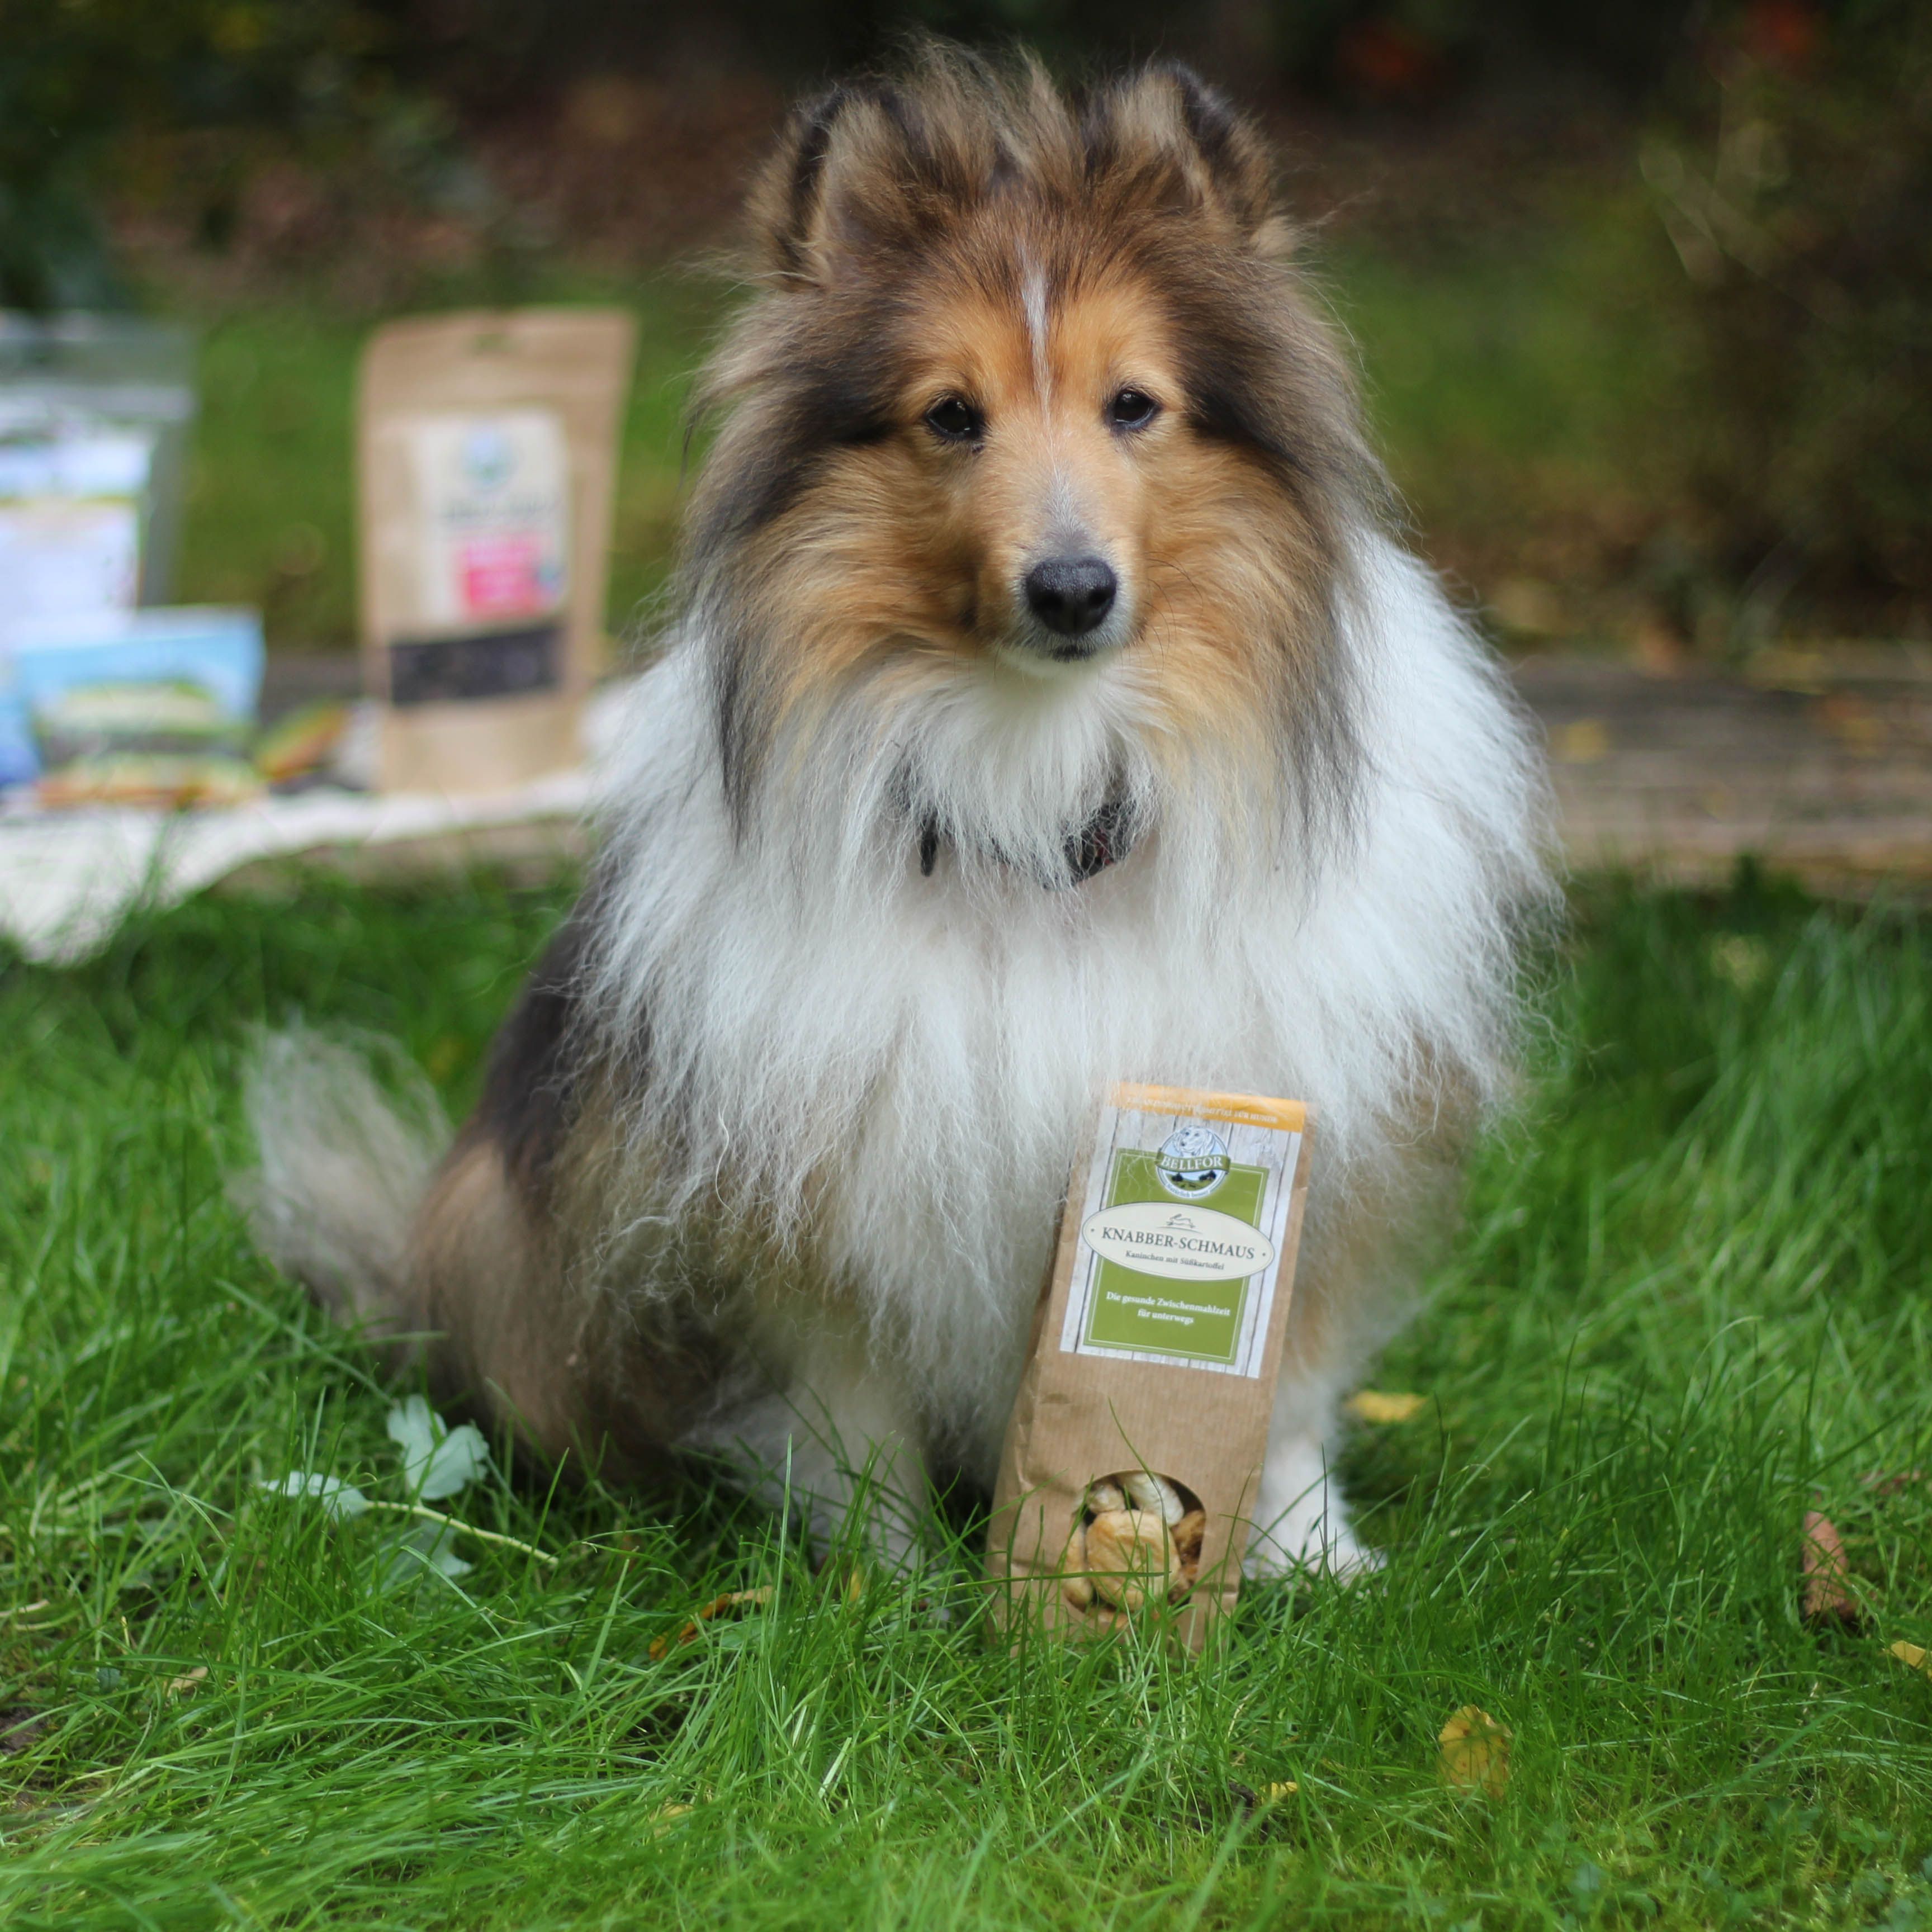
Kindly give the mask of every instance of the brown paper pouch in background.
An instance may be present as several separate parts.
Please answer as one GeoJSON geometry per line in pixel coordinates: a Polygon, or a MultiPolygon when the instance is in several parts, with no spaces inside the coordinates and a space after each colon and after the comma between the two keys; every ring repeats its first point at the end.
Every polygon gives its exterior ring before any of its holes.
{"type": "Polygon", "coordinates": [[[1235,1600],[1266,1445],[1292,1292],[1309,1172],[1310,1114],[1302,1102],[1124,1084],[1114,1088],[1074,1172],[1059,1239],[1001,1461],[988,1538],[988,1567],[1009,1623],[1035,1616],[1051,1631],[1075,1636],[1118,1628],[1126,1616],[1172,1615],[1184,1641],[1199,1649],[1213,1619],[1235,1600]],[[1162,1478],[1180,1508],[1204,1514],[1191,1583],[1156,1530],[1138,1588],[1127,1588],[1080,1555],[1098,1481],[1144,1473],[1162,1478]]]}
{"type": "Polygon", "coordinates": [[[504,789],[578,763],[582,703],[602,668],[603,622],[620,425],[634,355],[634,322],[621,310],[533,309],[405,320],[376,332],[363,357],[358,400],[361,620],[365,690],[382,704],[377,781],[382,789],[473,792],[504,789]]]}

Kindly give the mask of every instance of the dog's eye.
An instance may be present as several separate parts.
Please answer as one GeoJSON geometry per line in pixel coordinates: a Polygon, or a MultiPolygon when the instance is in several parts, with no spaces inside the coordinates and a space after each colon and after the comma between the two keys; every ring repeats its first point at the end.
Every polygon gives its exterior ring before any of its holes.
{"type": "Polygon", "coordinates": [[[924,416],[926,425],[946,441],[963,442],[976,440],[983,433],[983,418],[975,408],[959,397],[946,397],[933,406],[924,416]]]}
{"type": "Polygon", "coordinates": [[[1160,404],[1146,392],[1130,387],[1117,392],[1108,404],[1106,414],[1108,424],[1117,428],[1133,430],[1145,428],[1159,412],[1160,404]]]}

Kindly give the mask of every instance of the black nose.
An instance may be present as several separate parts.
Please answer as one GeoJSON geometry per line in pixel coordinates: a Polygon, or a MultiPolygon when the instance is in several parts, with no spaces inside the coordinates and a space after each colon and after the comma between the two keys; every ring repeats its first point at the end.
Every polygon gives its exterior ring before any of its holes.
{"type": "Polygon", "coordinates": [[[1071,638],[1095,629],[1105,620],[1114,602],[1118,586],[1114,571],[1098,556],[1052,558],[1035,566],[1027,575],[1024,586],[1028,603],[1037,618],[1051,631],[1071,638]]]}

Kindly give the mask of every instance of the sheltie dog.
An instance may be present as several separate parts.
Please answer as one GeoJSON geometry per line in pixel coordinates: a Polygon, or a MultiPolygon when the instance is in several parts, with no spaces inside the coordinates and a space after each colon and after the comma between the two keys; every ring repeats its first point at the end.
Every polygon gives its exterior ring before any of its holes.
{"type": "Polygon", "coordinates": [[[932,1480],[991,1480],[1076,1148],[1108,1085],[1121,1078],[1296,1096],[1318,1110],[1316,1175],[1248,1565],[1252,1574],[1367,1563],[1330,1475],[1340,1397],[1402,1306],[1418,1231],[1440,1220],[1459,1143],[1508,1086],[1525,920],[1545,898],[1540,767],[1502,679],[1428,571],[1405,550],[1336,332],[1310,292],[1257,130],[1185,69],[1160,64],[1070,98],[1036,68],[932,49],[898,77],[842,86],[797,112],[749,199],[760,270],[701,386],[716,435],[690,507],[676,622],[634,691],[607,773],[594,872],[495,1043],[479,1106],[438,1160],[344,1048],[298,1031],[267,1042],[253,1087],[259,1238],[342,1317],[418,1340],[438,1393],[482,1411],[545,1456],[650,1483],[704,1450],[811,1507],[823,1538],[860,1496],[885,1548],[909,1546],[932,1480]]]}

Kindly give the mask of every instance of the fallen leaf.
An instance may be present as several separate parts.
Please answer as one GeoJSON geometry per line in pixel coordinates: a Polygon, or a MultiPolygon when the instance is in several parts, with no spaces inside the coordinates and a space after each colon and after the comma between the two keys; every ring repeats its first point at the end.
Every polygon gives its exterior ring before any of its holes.
{"type": "Polygon", "coordinates": [[[209,1676],[208,1666],[196,1666],[184,1673],[170,1680],[166,1688],[169,1696],[177,1696],[191,1694],[209,1676]]]}
{"type": "Polygon", "coordinates": [[[1408,1420],[1426,1406],[1426,1397],[1412,1393],[1388,1393],[1362,1388],[1348,1397],[1343,1406],[1357,1419],[1365,1423],[1382,1424],[1400,1423],[1408,1420]]]}
{"type": "Polygon", "coordinates": [[[1770,967],[1770,952],[1762,940],[1748,934],[1726,934],[1717,936],[1710,943],[1708,955],[1712,972],[1742,992],[1749,993],[1763,980],[1770,967]]]}
{"type": "Polygon", "coordinates": [[[404,1450],[405,1481],[412,1496],[423,1501],[441,1500],[453,1495],[483,1474],[488,1466],[488,1448],[476,1426],[466,1424],[450,1430],[422,1396],[413,1396],[391,1409],[386,1424],[387,1435],[404,1450]]]}
{"type": "Polygon", "coordinates": [[[1466,1789],[1480,1790],[1492,1799],[1502,1796],[1510,1776],[1510,1732],[1475,1706],[1461,1706],[1444,1724],[1439,1734],[1441,1777],[1445,1784],[1466,1789]]]}
{"type": "Polygon", "coordinates": [[[1256,1788],[1232,1777],[1227,1780],[1227,1788],[1245,1817],[1252,1817],[1258,1812],[1293,1795],[1299,1787],[1294,1780],[1267,1783],[1256,1788]]]}
{"type": "Polygon", "coordinates": [[[770,1603],[772,1594],[772,1586],[761,1586],[755,1588],[724,1593],[701,1607],[679,1630],[675,1639],[662,1636],[652,1640],[648,1651],[652,1660],[660,1660],[672,1647],[674,1641],[680,1645],[696,1639],[702,1624],[730,1609],[764,1606],[770,1603]]]}
{"type": "Polygon", "coordinates": [[[1558,762],[1586,765],[1600,761],[1608,755],[1612,746],[1609,730],[1601,719],[1584,718],[1565,724],[1555,735],[1553,749],[1558,762]]]}
{"type": "Polygon", "coordinates": [[[868,1585],[863,1566],[855,1560],[829,1561],[819,1574],[820,1587],[826,1591],[842,1594],[848,1603],[856,1603],[862,1600],[868,1585]]]}
{"type": "Polygon", "coordinates": [[[1932,1676],[1932,1666],[1928,1666],[1928,1653],[1924,1648],[1902,1640],[1895,1641],[1888,1646],[1888,1654],[1898,1659],[1909,1667],[1932,1676]]]}
{"type": "Polygon", "coordinates": [[[1803,1608],[1804,1617],[1814,1622],[1834,1618],[1846,1624],[1856,1624],[1859,1617],[1858,1607],[1846,1587],[1850,1580],[1850,1571],[1840,1535],[1832,1522],[1820,1511],[1808,1510],[1803,1518],[1802,1538],[1803,1608]]]}

